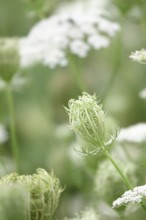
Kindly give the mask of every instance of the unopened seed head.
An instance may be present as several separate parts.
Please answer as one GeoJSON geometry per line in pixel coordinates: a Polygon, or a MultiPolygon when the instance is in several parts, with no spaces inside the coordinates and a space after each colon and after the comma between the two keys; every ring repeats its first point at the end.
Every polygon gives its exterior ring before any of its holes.
{"type": "Polygon", "coordinates": [[[70,124],[71,127],[80,138],[98,147],[99,146],[103,146],[105,142],[105,113],[102,109],[102,106],[98,104],[96,95],[90,95],[84,92],[77,100],[71,99],[69,102],[69,107],[68,111],[70,124]]]}

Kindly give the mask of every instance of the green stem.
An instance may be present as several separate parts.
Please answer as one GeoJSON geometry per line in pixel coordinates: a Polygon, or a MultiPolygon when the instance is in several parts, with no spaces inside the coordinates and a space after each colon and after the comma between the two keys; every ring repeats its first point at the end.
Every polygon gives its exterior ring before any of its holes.
{"type": "MultiPolygon", "coordinates": [[[[129,190],[133,190],[133,186],[132,185],[128,179],[123,173],[116,163],[111,156],[107,150],[105,150],[103,151],[106,157],[110,160],[117,171],[121,177],[123,181],[128,188],[129,190]]],[[[141,206],[144,210],[146,213],[146,208],[143,203],[142,201],[140,204],[141,206]]]]}
{"type": "Polygon", "coordinates": [[[110,160],[117,171],[121,177],[123,181],[128,188],[128,189],[132,190],[133,188],[132,184],[131,184],[127,178],[123,173],[116,163],[111,156],[107,150],[104,150],[104,153],[109,160],[110,160]]]}
{"type": "Polygon", "coordinates": [[[17,172],[20,169],[18,169],[19,167],[19,159],[18,150],[16,138],[15,120],[14,113],[14,108],[13,99],[12,92],[10,88],[6,88],[6,95],[8,106],[10,117],[10,137],[11,145],[13,156],[15,160],[17,172]]]}
{"type": "Polygon", "coordinates": [[[74,60],[74,57],[70,56],[69,56],[69,64],[70,68],[74,75],[78,86],[80,91],[81,92],[86,91],[85,86],[83,80],[81,76],[81,72],[78,66],[78,62],[77,64],[74,60]]]}

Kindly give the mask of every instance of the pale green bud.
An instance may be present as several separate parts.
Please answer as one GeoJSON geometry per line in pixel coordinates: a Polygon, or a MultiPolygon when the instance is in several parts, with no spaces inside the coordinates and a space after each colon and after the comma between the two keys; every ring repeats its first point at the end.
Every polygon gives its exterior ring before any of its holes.
{"type": "Polygon", "coordinates": [[[8,82],[10,81],[12,77],[17,71],[19,67],[19,57],[18,44],[18,40],[15,38],[0,38],[0,77],[4,80],[8,82]]]}
{"type": "Polygon", "coordinates": [[[23,185],[27,188],[26,189],[30,195],[30,212],[31,220],[49,220],[52,215],[57,207],[60,196],[62,189],[61,189],[59,180],[53,175],[53,173],[49,174],[43,169],[39,168],[38,170],[37,168],[37,173],[33,175],[20,175],[20,177],[17,173],[13,173],[4,177],[0,180],[0,185],[4,186],[7,185],[15,184],[19,185],[23,185]]]}
{"type": "Polygon", "coordinates": [[[90,95],[84,92],[77,100],[71,99],[69,102],[69,109],[67,109],[69,116],[69,118],[70,126],[81,139],[89,143],[99,149],[104,147],[106,142],[105,121],[105,113],[102,109],[102,106],[98,104],[98,103],[97,99],[95,95],[90,95]]]}

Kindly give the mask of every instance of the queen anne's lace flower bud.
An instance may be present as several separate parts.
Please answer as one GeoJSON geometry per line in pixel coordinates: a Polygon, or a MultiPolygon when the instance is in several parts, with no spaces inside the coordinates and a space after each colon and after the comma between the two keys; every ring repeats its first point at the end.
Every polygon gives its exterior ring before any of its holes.
{"type": "Polygon", "coordinates": [[[44,170],[39,168],[38,170],[37,168],[37,173],[31,176],[32,175],[23,175],[19,176],[17,173],[13,173],[4,177],[0,180],[0,186],[12,185],[13,184],[22,185],[26,187],[26,189],[30,196],[30,212],[31,220],[36,220],[36,219],[40,220],[50,218],[53,214],[58,204],[59,198],[62,191],[59,180],[52,174],[50,175],[44,170]]]}
{"type": "Polygon", "coordinates": [[[92,96],[84,92],[77,100],[71,99],[69,102],[69,107],[68,111],[70,124],[71,129],[73,129],[80,138],[85,141],[91,144],[97,148],[103,148],[105,144],[106,139],[105,141],[106,136],[105,131],[105,113],[102,109],[102,106],[98,104],[97,99],[95,95],[92,96]]]}
{"type": "Polygon", "coordinates": [[[145,49],[141,49],[143,50],[133,52],[130,56],[130,57],[132,60],[142,64],[146,64],[146,50],[145,49]]]}
{"type": "Polygon", "coordinates": [[[4,79],[6,81],[10,81],[13,75],[17,72],[19,65],[19,57],[18,44],[18,40],[13,38],[1,38],[0,41],[0,77],[4,79]]]}

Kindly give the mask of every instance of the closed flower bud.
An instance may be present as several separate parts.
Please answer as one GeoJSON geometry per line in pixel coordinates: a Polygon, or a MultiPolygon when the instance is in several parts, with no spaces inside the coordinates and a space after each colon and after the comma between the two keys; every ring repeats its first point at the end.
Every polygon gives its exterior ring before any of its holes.
{"type": "Polygon", "coordinates": [[[19,57],[18,44],[18,40],[14,38],[0,38],[0,77],[4,80],[8,82],[10,81],[12,77],[17,71],[19,67],[19,57]]]}
{"type": "Polygon", "coordinates": [[[15,184],[24,186],[29,194],[30,200],[30,205],[29,209],[30,211],[29,215],[31,220],[43,220],[50,219],[50,218],[53,214],[58,204],[59,198],[62,191],[59,180],[52,174],[49,175],[44,169],[39,168],[38,170],[37,168],[37,173],[31,176],[32,175],[22,175],[20,177],[17,173],[13,173],[4,177],[0,180],[0,186],[10,185],[15,184]]]}
{"type": "Polygon", "coordinates": [[[69,116],[70,126],[81,139],[89,143],[95,147],[102,150],[106,143],[105,118],[105,113],[102,109],[102,106],[98,104],[97,99],[95,95],[92,96],[84,92],[77,100],[71,99],[69,102],[69,109],[67,109],[69,116]]]}

